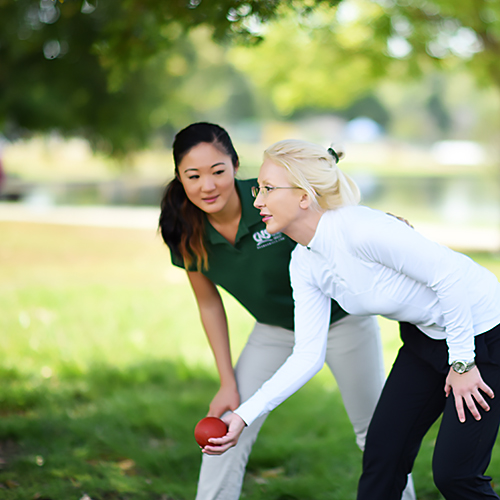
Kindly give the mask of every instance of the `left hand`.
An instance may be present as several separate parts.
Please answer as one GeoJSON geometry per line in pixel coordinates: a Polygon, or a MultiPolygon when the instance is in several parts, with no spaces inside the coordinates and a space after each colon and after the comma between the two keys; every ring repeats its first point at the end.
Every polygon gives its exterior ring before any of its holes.
{"type": "Polygon", "coordinates": [[[490,408],[480,391],[482,391],[491,398],[494,398],[494,392],[483,380],[476,365],[468,372],[461,374],[456,373],[451,367],[446,380],[445,391],[447,398],[452,390],[453,391],[457,413],[460,421],[462,424],[466,420],[463,402],[465,402],[467,406],[476,420],[480,420],[481,416],[476,406],[476,402],[487,412],[490,408]]]}
{"type": "Polygon", "coordinates": [[[238,407],[240,403],[240,399],[238,391],[236,385],[228,387],[221,386],[219,390],[212,400],[209,407],[209,411],[207,416],[214,416],[220,418],[225,412],[234,410],[238,407]]]}
{"type": "Polygon", "coordinates": [[[228,426],[228,431],[226,435],[220,438],[210,438],[209,440],[210,444],[205,446],[201,451],[209,455],[220,455],[232,447],[236,445],[241,433],[246,426],[246,424],[240,416],[234,413],[230,413],[223,416],[222,419],[228,426]]]}

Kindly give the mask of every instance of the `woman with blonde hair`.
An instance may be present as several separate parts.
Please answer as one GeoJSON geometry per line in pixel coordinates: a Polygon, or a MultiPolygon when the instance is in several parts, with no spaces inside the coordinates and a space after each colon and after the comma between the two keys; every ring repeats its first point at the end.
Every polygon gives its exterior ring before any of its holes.
{"type": "Polygon", "coordinates": [[[378,314],[399,321],[403,343],[383,390],[369,428],[358,491],[358,500],[394,500],[400,498],[423,438],[432,424],[443,415],[434,451],[433,470],[436,485],[446,499],[463,500],[499,498],[485,474],[500,423],[500,400],[493,395],[500,390],[500,284],[495,276],[466,256],[426,239],[409,226],[382,212],[358,205],[359,191],[353,181],[338,169],[339,154],[307,142],[289,140],[276,143],[266,150],[259,176],[255,203],[270,234],[282,232],[298,243],[292,254],[290,271],[295,307],[295,333],[297,341],[294,352],[273,376],[250,398],[225,419],[230,426],[226,437],[213,440],[205,453],[221,453],[234,444],[241,429],[260,415],[269,412],[300,387],[321,367],[324,357],[329,301],[334,298],[349,314],[364,316],[378,314]]]}

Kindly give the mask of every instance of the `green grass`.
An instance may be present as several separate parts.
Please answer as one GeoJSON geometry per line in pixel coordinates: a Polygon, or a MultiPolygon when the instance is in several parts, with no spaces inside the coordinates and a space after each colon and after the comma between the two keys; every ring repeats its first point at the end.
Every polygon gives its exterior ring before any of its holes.
{"type": "MultiPolygon", "coordinates": [[[[194,299],[183,272],[170,265],[168,252],[153,231],[72,227],[1,222],[0,233],[0,498],[7,500],[46,499],[59,500],[81,499],[86,494],[93,500],[186,500],[194,498],[200,458],[200,453],[192,435],[195,423],[204,415],[218,382],[209,348],[200,325],[194,299]]],[[[325,370],[270,415],[252,452],[242,497],[249,500],[354,500],[362,460],[332,376],[325,370]]],[[[432,483],[430,465],[435,429],[425,439],[414,471],[419,500],[441,499],[432,483]]],[[[253,321],[232,298],[225,295],[235,358],[243,346],[253,321]]],[[[389,368],[399,345],[396,323],[382,320],[386,364],[389,368]]],[[[500,260],[483,255],[474,257],[500,276],[500,260]]],[[[490,470],[500,471],[500,452],[496,448],[490,470]]]]}

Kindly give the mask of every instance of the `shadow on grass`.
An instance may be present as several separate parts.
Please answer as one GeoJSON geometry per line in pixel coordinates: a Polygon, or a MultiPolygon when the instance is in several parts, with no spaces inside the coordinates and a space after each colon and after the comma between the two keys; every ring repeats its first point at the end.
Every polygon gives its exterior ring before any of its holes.
{"type": "Polygon", "coordinates": [[[200,453],[193,437],[193,429],[198,419],[205,415],[209,397],[216,389],[216,382],[206,373],[170,363],[151,362],[121,370],[98,365],[85,374],[73,372],[71,368],[61,370],[57,378],[43,379],[29,379],[12,370],[0,374],[2,385],[0,392],[0,454],[2,470],[0,476],[0,497],[10,500],[43,498],[60,499],[81,498],[85,493],[93,499],[181,499],[193,497],[198,473],[200,453]]]}
{"type": "MultiPolygon", "coordinates": [[[[29,377],[15,370],[0,370],[0,497],[9,500],[43,499],[60,500],[76,499],[109,500],[185,500],[194,499],[201,455],[192,435],[197,421],[206,414],[209,402],[218,386],[213,374],[178,363],[151,361],[122,369],[96,365],[83,374],[71,366],[59,368],[57,377],[29,377]]],[[[360,466],[361,454],[354,444],[354,438],[338,393],[325,391],[320,384],[311,383],[287,401],[268,418],[250,460],[244,487],[244,497],[251,500],[262,499],[279,500],[335,498],[355,499],[355,488],[360,466]]]]}
{"type": "MultiPolygon", "coordinates": [[[[200,460],[200,453],[193,436],[194,425],[205,413],[218,385],[212,374],[180,364],[150,361],[121,370],[107,366],[95,366],[85,374],[70,366],[61,369],[55,378],[30,378],[14,370],[0,371],[0,498],[7,500],[89,500],[194,500],[200,460]]],[[[273,412],[264,426],[249,461],[242,497],[249,500],[355,500],[357,482],[361,469],[361,454],[354,442],[354,436],[338,392],[325,390],[321,384],[312,381],[273,412]]],[[[442,498],[432,484],[430,464],[435,433],[435,428],[425,440],[418,460],[417,487],[420,500],[436,500],[442,498]]]]}

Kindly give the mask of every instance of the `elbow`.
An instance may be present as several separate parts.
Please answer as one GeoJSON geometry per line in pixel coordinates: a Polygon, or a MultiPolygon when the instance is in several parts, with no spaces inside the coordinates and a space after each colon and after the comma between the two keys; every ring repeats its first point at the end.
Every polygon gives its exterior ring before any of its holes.
{"type": "Polygon", "coordinates": [[[303,360],[308,367],[307,371],[311,378],[319,372],[322,368],[325,362],[326,352],[319,353],[317,352],[312,352],[308,353],[303,353],[303,360]]]}
{"type": "Polygon", "coordinates": [[[323,367],[325,361],[325,357],[323,355],[323,358],[318,360],[315,364],[312,369],[313,371],[313,376],[317,374],[323,367]]]}

